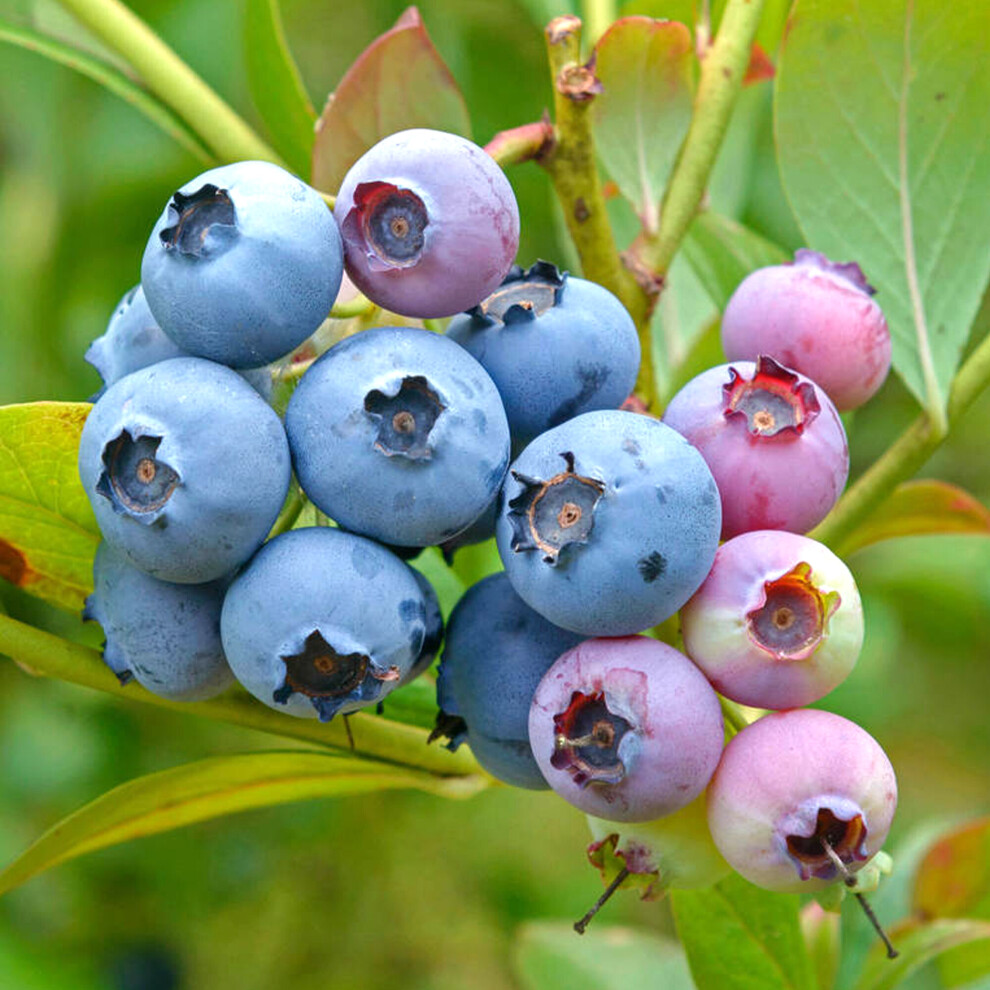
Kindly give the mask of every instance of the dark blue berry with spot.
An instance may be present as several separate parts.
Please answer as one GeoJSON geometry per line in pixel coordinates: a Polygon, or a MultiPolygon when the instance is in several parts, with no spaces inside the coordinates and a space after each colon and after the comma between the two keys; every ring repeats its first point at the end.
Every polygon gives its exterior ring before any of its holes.
{"type": "Polygon", "coordinates": [[[510,426],[514,449],[519,450],[539,434],[586,411],[618,408],[633,390],[640,361],[640,346],[634,322],[617,298],[599,284],[558,272],[552,264],[538,262],[526,271],[516,266],[496,291],[470,311],[454,318],[446,331],[487,369],[502,396],[510,426]]]}
{"type": "Polygon", "coordinates": [[[508,784],[534,789],[548,787],[530,748],[528,725],[532,697],[542,676],[558,657],[582,640],[581,636],[553,625],[520,600],[503,572],[483,579],[467,591],[451,613],[437,683],[437,696],[440,712],[434,736],[448,736],[451,750],[466,741],[483,768],[508,784]]]}

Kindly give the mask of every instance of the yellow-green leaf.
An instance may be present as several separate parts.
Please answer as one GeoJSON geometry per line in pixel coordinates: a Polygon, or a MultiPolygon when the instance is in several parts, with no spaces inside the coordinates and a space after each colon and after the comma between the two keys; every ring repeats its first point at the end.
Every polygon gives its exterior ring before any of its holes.
{"type": "Polygon", "coordinates": [[[77,474],[77,450],[82,427],[91,405],[82,403],[40,402],[0,407],[0,577],[53,604],[77,612],[92,587],[91,564],[100,537],[94,516],[77,474]]]}
{"type": "Polygon", "coordinates": [[[449,797],[468,797],[486,784],[479,778],[442,778],[425,772],[360,759],[305,751],[287,752],[273,751],[207,759],[132,780],[103,795],[59,822],[0,873],[0,895],[47,869],[88,852],[228,814],[287,802],[389,789],[411,788],[449,797]]]}
{"type": "Polygon", "coordinates": [[[317,118],[286,40],[278,0],[248,0],[244,21],[245,58],[249,85],[254,102],[271,135],[276,148],[293,170],[304,177],[308,175],[314,135],[314,126],[317,118]]]}
{"type": "Polygon", "coordinates": [[[925,479],[900,484],[875,513],[856,529],[835,549],[842,557],[877,542],[904,536],[968,533],[990,535],[990,511],[971,495],[958,487],[942,481],[925,479]]]}

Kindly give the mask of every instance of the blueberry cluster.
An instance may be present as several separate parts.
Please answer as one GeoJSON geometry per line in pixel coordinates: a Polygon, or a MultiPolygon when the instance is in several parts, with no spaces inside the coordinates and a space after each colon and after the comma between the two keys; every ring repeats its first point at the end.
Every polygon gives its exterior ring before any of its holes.
{"type": "Polygon", "coordinates": [[[247,162],[207,171],[174,193],[150,235],[137,288],[127,295],[88,356],[105,381],[80,439],[79,470],[103,534],[86,613],[105,629],[105,660],[118,676],[178,701],[210,697],[236,680],[263,703],[292,716],[326,719],[371,706],[431,666],[442,642],[436,736],[469,744],[484,768],[511,785],[553,790],[598,819],[644,823],[694,807],[707,788],[710,832],[723,857],[764,886],[799,888],[861,867],[883,843],[895,803],[894,775],[875,741],[842,718],[799,708],[821,698],[851,671],[863,639],[862,612],[854,580],[841,560],[804,534],[828,514],[847,481],[848,451],[839,413],[875,391],[889,363],[889,335],[859,270],[801,251],[794,264],[753,274],[731,300],[723,327],[730,364],[706,371],[675,396],[662,420],[620,409],[635,384],[641,347],[633,320],[609,291],[543,263],[517,268],[519,217],[512,190],[494,161],[470,141],[440,132],[410,129],[381,141],[352,166],[330,211],[317,192],[273,164],[247,162]],[[383,311],[426,320],[453,316],[445,335],[407,326],[378,326],[339,340],[306,367],[281,418],[271,406],[269,370],[310,339],[333,307],[345,271],[383,311]],[[435,545],[447,554],[494,536],[505,570],[469,588],[444,627],[434,589],[402,559],[435,545]],[[273,531],[294,476],[311,504],[334,524],[273,531]],[[740,732],[727,747],[718,691],[742,705],[779,710],[740,732]],[[684,652],[643,634],[680,613],[684,652]]]}

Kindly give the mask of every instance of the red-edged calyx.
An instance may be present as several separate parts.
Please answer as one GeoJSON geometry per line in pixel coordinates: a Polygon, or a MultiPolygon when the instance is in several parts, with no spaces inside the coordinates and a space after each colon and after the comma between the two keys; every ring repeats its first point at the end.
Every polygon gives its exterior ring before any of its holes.
{"type": "Polygon", "coordinates": [[[701,453],[714,476],[722,498],[722,539],[755,530],[773,529],[804,533],[826,517],[844,488],[850,465],[844,428],[832,402],[812,381],[763,356],[757,363],[737,362],[712,368],[694,378],[673,397],[662,420],[686,437],[701,453]]]}
{"type": "Polygon", "coordinates": [[[857,871],[879,851],[887,835],[896,806],[897,790],[893,768],[878,743],[858,725],[831,713],[809,709],[794,709],[765,716],[738,733],[726,748],[708,791],[708,821],[714,843],[731,866],[752,882],[767,889],[794,892],[816,890],[857,871]]]}
{"type": "Polygon", "coordinates": [[[745,705],[776,709],[799,707],[817,701],[844,680],[857,661],[863,643],[864,627],[861,602],[854,578],[844,563],[825,546],[807,537],[779,531],[757,531],[736,536],[719,547],[710,575],[680,613],[685,649],[721,694],[745,705]]]}

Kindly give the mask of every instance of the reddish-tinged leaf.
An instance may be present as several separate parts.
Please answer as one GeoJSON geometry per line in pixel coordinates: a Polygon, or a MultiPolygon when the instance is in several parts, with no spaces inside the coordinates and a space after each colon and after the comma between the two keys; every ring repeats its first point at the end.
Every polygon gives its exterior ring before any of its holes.
{"type": "Polygon", "coordinates": [[[949,832],[933,845],[920,864],[916,877],[913,897],[915,910],[925,917],[990,917],[990,817],[986,817],[949,832]]]}
{"type": "Polygon", "coordinates": [[[844,556],[877,542],[903,536],[968,533],[990,535],[990,511],[971,495],[956,486],[941,481],[924,479],[901,484],[878,509],[835,550],[844,556]]]}
{"type": "Polygon", "coordinates": [[[773,79],[775,75],[775,68],[772,61],[758,42],[753,43],[750,59],[743,81],[744,86],[753,84],[763,81],[773,79]]]}
{"type": "Polygon", "coordinates": [[[408,128],[423,127],[447,131],[470,137],[470,122],[466,104],[456,82],[431,41],[416,7],[408,7],[391,29],[373,41],[350,67],[328,101],[318,122],[313,154],[312,185],[321,190],[335,194],[347,171],[364,152],[386,136],[408,128]]]}

